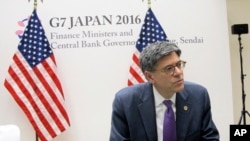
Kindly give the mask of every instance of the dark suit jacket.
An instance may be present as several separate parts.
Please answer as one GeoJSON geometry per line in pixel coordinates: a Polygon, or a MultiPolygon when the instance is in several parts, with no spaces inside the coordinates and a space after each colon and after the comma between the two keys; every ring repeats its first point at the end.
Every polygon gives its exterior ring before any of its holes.
{"type": "MultiPolygon", "coordinates": [[[[113,102],[112,122],[111,129],[110,137],[110,141],[157,141],[156,113],[155,110],[154,98],[152,84],[146,83],[140,84],[125,88],[121,90],[117,93],[113,102]]],[[[184,89],[176,94],[176,115],[177,137],[178,141],[219,141],[219,134],[217,129],[212,119],[210,101],[208,93],[206,89],[200,85],[189,82],[184,82],[184,89]]]]}

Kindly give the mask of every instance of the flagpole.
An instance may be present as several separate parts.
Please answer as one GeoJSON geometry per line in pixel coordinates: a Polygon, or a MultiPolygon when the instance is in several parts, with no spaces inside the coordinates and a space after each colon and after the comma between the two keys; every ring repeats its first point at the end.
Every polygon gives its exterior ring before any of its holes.
{"type": "Polygon", "coordinates": [[[36,141],[40,140],[38,138],[37,132],[36,134],[36,141]]]}
{"type": "Polygon", "coordinates": [[[150,9],[151,5],[151,0],[148,0],[148,6],[150,9]]]}
{"type": "MultiPolygon", "coordinates": [[[[37,8],[37,0],[34,0],[34,4],[33,7],[35,11],[37,8]]],[[[36,131],[35,133],[36,139],[36,141],[39,141],[38,135],[36,131]]],[[[41,1],[42,1],[43,0],[41,0],[41,1]]]]}
{"type": "MultiPolygon", "coordinates": [[[[34,4],[33,7],[35,11],[37,8],[37,0],[34,0],[34,4]]],[[[35,131],[35,137],[36,139],[34,140],[39,141],[37,133],[35,131]]],[[[29,1],[30,1],[31,0],[29,0],[29,1]]]]}
{"type": "MultiPolygon", "coordinates": [[[[33,7],[35,11],[37,8],[37,0],[34,0],[34,4],[33,7]]],[[[36,139],[34,140],[39,141],[39,139],[37,133],[35,133],[35,137],[36,139]]],[[[40,1],[43,2],[43,0],[40,1]]],[[[29,1],[30,3],[30,0],[29,1]]]]}
{"type": "MultiPolygon", "coordinates": [[[[148,6],[150,9],[151,5],[151,0],[148,0],[148,6]]],[[[141,0],[143,1],[145,0],[141,0]]]]}

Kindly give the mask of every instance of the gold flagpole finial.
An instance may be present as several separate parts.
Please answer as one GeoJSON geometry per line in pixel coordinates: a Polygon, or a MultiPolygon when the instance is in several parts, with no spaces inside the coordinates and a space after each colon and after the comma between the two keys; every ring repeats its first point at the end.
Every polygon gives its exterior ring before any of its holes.
{"type": "Polygon", "coordinates": [[[151,5],[151,0],[148,0],[148,6],[150,9],[151,5]]]}
{"type": "MultiPolygon", "coordinates": [[[[34,9],[37,9],[37,0],[34,0],[34,9]]],[[[29,2],[31,1],[29,0],[28,0],[29,2]]],[[[43,0],[40,1],[43,2],[43,0]]]]}
{"type": "MultiPolygon", "coordinates": [[[[151,5],[151,0],[148,0],[148,6],[150,9],[151,5]]],[[[141,0],[143,1],[145,0],[141,0]]]]}

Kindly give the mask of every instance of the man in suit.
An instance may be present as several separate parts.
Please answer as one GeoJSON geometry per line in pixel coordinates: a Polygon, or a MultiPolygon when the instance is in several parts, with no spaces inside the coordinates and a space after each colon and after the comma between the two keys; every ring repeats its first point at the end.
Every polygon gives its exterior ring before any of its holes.
{"type": "Polygon", "coordinates": [[[181,51],[176,44],[164,41],[152,43],[141,52],[139,59],[140,59],[140,66],[143,73],[148,82],[138,84],[124,88],[117,92],[113,102],[112,121],[111,126],[110,141],[219,141],[219,133],[212,119],[210,100],[206,88],[198,84],[190,82],[184,81],[183,74],[183,69],[186,63],[186,62],[180,59],[181,51]],[[174,128],[167,127],[163,127],[164,122],[164,113],[169,109],[173,109],[175,125],[174,128]],[[175,139],[169,140],[169,137],[165,137],[168,132],[172,132],[174,130],[175,139]],[[163,103],[164,100],[170,100],[172,104],[171,108],[166,107],[163,103]]]}

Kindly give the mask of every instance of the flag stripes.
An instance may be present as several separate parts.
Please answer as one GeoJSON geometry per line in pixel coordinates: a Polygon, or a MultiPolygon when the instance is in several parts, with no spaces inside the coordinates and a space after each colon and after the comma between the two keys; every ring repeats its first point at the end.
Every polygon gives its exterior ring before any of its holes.
{"type": "Polygon", "coordinates": [[[141,83],[146,81],[146,80],[139,66],[139,56],[140,52],[137,50],[136,50],[133,55],[132,58],[132,63],[129,69],[129,76],[130,80],[129,78],[128,83],[129,86],[137,83],[141,83]]]}
{"type": "Polygon", "coordinates": [[[32,111],[32,114],[26,113],[26,114],[30,115],[29,118],[31,123],[37,123],[44,122],[37,126],[36,125],[37,130],[41,130],[46,131],[45,129],[38,129],[44,126],[48,129],[48,133],[51,137],[55,137],[55,135],[66,129],[63,127],[68,126],[69,122],[65,109],[60,101],[64,101],[63,95],[54,95],[58,94],[62,91],[60,85],[58,85],[58,80],[52,68],[55,68],[52,59],[48,58],[47,61],[42,62],[42,64],[46,64],[46,68],[39,64],[35,69],[31,70],[26,69],[28,65],[20,53],[21,52],[17,52],[13,59],[15,63],[10,66],[9,71],[10,76],[6,78],[5,85],[8,90],[12,92],[14,98],[18,103],[21,108],[26,112],[32,111]],[[51,126],[48,121],[55,121],[51,126]],[[53,76],[49,76],[48,72],[52,72],[53,76]],[[45,78],[49,80],[50,84],[49,86],[45,78]],[[53,111],[61,111],[57,113],[53,111]],[[56,79],[50,79],[54,77],[56,79]],[[54,89],[58,87],[60,89],[54,89]],[[58,114],[61,117],[57,117],[58,114]]]}

